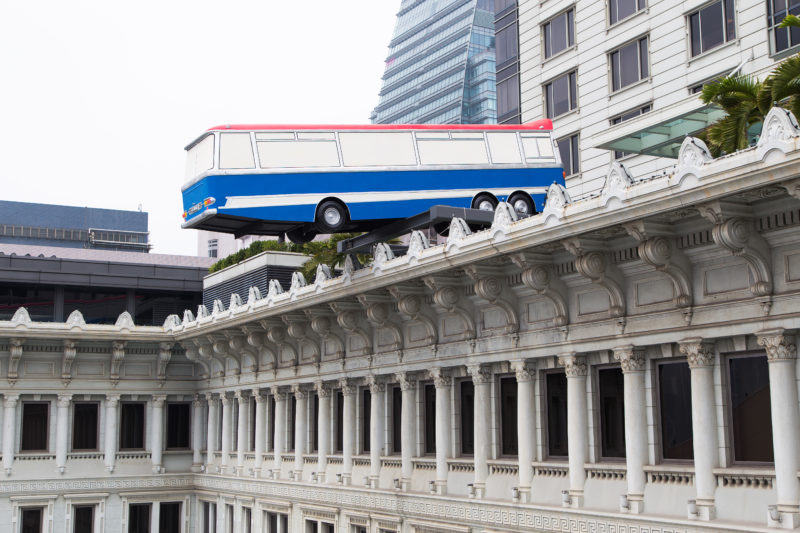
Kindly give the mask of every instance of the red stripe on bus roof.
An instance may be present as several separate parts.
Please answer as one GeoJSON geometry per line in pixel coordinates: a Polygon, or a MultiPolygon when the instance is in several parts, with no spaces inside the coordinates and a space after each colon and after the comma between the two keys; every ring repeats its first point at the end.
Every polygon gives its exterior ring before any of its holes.
{"type": "Polygon", "coordinates": [[[540,119],[529,123],[501,125],[495,124],[444,124],[440,125],[426,124],[374,124],[360,125],[348,124],[330,125],[308,124],[238,124],[215,126],[206,131],[247,130],[367,130],[510,130],[514,131],[527,130],[553,130],[552,121],[548,119],[540,119]]]}

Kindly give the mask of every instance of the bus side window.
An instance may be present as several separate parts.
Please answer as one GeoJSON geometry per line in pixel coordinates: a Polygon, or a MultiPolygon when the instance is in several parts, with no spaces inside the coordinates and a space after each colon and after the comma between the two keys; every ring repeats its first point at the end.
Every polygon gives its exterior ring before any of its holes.
{"type": "Polygon", "coordinates": [[[413,166],[417,164],[414,150],[412,134],[408,132],[341,132],[339,135],[344,165],[349,167],[370,166],[413,166]]]}
{"type": "Polygon", "coordinates": [[[249,169],[255,167],[253,152],[249,133],[222,133],[220,136],[220,168],[235,169],[249,169]]]}
{"type": "Polygon", "coordinates": [[[340,163],[335,141],[308,141],[304,140],[292,141],[258,141],[257,145],[261,168],[299,168],[322,167],[338,167],[340,163]]]}
{"type": "Polygon", "coordinates": [[[487,135],[492,161],[493,163],[504,164],[522,163],[522,160],[519,152],[519,146],[516,133],[512,132],[489,132],[487,135]]]}
{"type": "Polygon", "coordinates": [[[525,154],[526,160],[537,159],[554,159],[554,153],[552,143],[549,137],[545,136],[533,136],[521,135],[522,143],[525,154]]]}
{"type": "Polygon", "coordinates": [[[190,149],[187,154],[186,167],[186,179],[187,181],[204,172],[211,169],[213,166],[214,142],[214,134],[209,134],[190,149]]]}
{"type": "Polygon", "coordinates": [[[421,165],[440,165],[485,164],[489,163],[484,140],[481,135],[480,139],[474,138],[446,140],[417,140],[421,165]]]}

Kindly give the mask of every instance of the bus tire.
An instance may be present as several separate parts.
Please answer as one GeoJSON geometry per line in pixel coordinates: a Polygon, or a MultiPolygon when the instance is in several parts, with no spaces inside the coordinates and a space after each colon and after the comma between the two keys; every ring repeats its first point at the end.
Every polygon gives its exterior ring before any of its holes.
{"type": "Polygon", "coordinates": [[[497,208],[498,203],[497,199],[492,195],[487,193],[481,193],[476,195],[472,202],[471,207],[473,209],[477,209],[489,211],[493,211],[497,208]]]}
{"type": "Polygon", "coordinates": [[[307,243],[311,241],[316,237],[318,233],[314,230],[310,230],[304,227],[299,227],[301,228],[296,228],[287,232],[286,235],[291,242],[297,244],[302,244],[307,243]]]}
{"type": "Polygon", "coordinates": [[[317,208],[316,225],[319,233],[337,233],[343,229],[348,220],[346,208],[340,202],[333,200],[326,200],[317,208]]]}
{"type": "Polygon", "coordinates": [[[532,198],[529,194],[522,192],[516,192],[510,196],[508,202],[515,210],[519,217],[523,218],[536,214],[536,209],[532,198]]]}

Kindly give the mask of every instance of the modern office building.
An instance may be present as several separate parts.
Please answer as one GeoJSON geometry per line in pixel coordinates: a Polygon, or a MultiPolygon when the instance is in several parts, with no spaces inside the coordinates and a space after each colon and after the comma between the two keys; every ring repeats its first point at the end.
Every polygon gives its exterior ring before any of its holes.
{"type": "Polygon", "coordinates": [[[2,200],[0,204],[0,243],[44,246],[149,252],[148,214],[144,212],[8,201],[2,200]]]}
{"type": "Polygon", "coordinates": [[[379,101],[371,116],[373,122],[382,124],[397,123],[413,124],[418,123],[496,123],[494,25],[493,0],[402,0],[394,32],[390,43],[379,101]]]}
{"type": "Polygon", "coordinates": [[[518,116],[524,122],[546,117],[552,118],[566,168],[569,193],[578,198],[597,193],[604,184],[609,163],[619,160],[634,176],[655,176],[673,165],[684,136],[695,134],[721,117],[721,111],[702,104],[697,94],[706,82],[736,72],[762,77],[783,58],[798,51],[798,31],[776,28],[789,11],[796,12],[800,5],[780,0],[729,0],[677,2],[669,0],[626,0],[553,2],[497,0],[498,104],[500,121],[518,116]],[[519,76],[515,70],[515,62],[519,62],[519,76]]]}

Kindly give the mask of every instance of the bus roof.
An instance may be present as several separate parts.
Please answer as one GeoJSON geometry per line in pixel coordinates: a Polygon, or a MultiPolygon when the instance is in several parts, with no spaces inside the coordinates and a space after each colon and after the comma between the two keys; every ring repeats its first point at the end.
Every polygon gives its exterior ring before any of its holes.
{"type": "Polygon", "coordinates": [[[308,124],[236,124],[216,126],[206,131],[253,130],[509,130],[513,131],[528,130],[553,130],[552,121],[548,119],[541,119],[523,124],[435,124],[372,124],[362,125],[348,124],[330,125],[308,124]]]}

